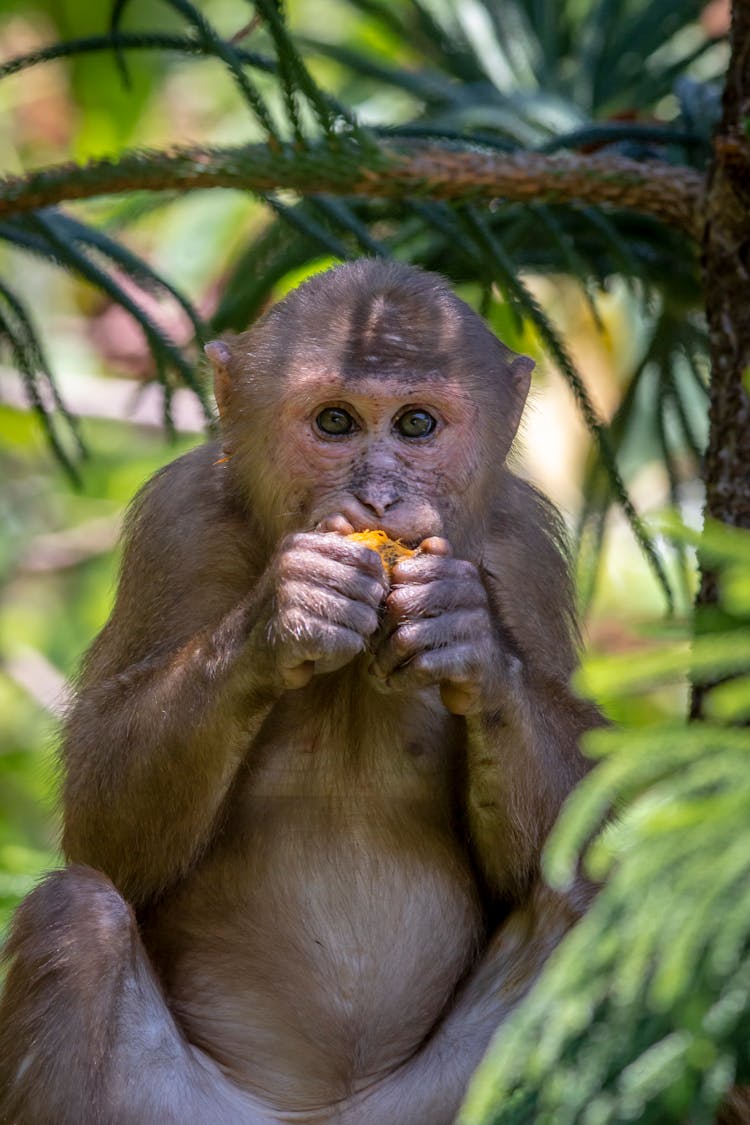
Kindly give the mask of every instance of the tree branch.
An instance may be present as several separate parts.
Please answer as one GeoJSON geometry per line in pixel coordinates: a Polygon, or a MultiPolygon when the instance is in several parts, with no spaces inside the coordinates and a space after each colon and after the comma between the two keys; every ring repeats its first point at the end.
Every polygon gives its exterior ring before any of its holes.
{"type": "Polygon", "coordinates": [[[176,148],[167,152],[131,151],[116,159],[99,159],[82,166],[71,163],[50,166],[23,176],[0,179],[0,217],[79,199],[137,190],[187,190],[223,187],[262,193],[286,188],[303,195],[323,193],[397,199],[412,197],[486,203],[491,201],[604,204],[648,214],[700,240],[703,228],[704,178],[693,169],[660,161],[639,162],[610,152],[586,156],[569,152],[551,155],[523,152],[509,154],[410,142],[408,151],[389,142],[367,149],[342,138],[339,148],[321,145],[302,150],[288,146],[249,145],[230,149],[176,148]]]}
{"type": "MultiPolygon", "coordinates": [[[[714,143],[714,160],[709,173],[702,257],[711,365],[709,436],[703,471],[706,493],[705,516],[735,527],[750,528],[750,388],[746,382],[750,364],[750,144],[747,128],[750,99],[750,6],[745,0],[732,5],[731,52],[723,98],[722,118],[714,143]]],[[[718,576],[715,570],[703,559],[697,606],[714,606],[719,600],[718,576]]],[[[694,683],[690,712],[693,718],[701,718],[705,694],[712,684],[694,683]]]]}

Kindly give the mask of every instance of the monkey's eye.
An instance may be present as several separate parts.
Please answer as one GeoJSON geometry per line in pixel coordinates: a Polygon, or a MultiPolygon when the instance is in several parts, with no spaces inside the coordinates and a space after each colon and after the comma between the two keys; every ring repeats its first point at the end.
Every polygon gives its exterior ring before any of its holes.
{"type": "Polygon", "coordinates": [[[401,436],[408,438],[422,438],[432,433],[437,425],[436,419],[425,409],[406,410],[395,422],[395,427],[401,436]]]}
{"type": "Polygon", "coordinates": [[[345,410],[339,407],[330,407],[320,411],[315,420],[316,425],[321,432],[330,436],[342,436],[352,433],[357,428],[354,418],[345,410]]]}

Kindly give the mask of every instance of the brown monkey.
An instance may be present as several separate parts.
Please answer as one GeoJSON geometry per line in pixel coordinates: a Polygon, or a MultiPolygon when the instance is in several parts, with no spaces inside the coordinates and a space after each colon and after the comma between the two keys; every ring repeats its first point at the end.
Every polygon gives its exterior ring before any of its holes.
{"type": "Polygon", "coordinates": [[[576,647],[570,583],[558,542],[558,520],[546,501],[504,467],[527,394],[531,361],[511,354],[438,278],[401,265],[364,260],[311,279],[243,336],[209,345],[224,441],[192,451],[157,474],[133,506],[114,613],[87,657],[65,735],[64,850],[72,866],[49,877],[20,907],[8,946],[9,972],[0,1019],[0,1120],[18,1125],[269,1124],[279,1121],[347,1125],[446,1125],[454,1119],[470,1076],[497,1025],[531,985],[549,952],[585,905],[583,887],[562,899],[539,883],[539,851],[562,802],[586,768],[576,744],[598,715],[568,690],[576,647]],[[386,574],[377,553],[346,535],[375,528],[417,550],[386,574]]]}

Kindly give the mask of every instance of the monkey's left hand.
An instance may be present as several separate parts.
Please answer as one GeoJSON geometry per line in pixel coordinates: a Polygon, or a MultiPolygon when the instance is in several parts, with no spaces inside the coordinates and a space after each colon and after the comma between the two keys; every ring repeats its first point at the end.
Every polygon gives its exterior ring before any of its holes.
{"type": "Polygon", "coordinates": [[[392,573],[393,587],[386,600],[386,616],[376,646],[371,672],[391,688],[401,691],[439,684],[442,701],[450,712],[462,715],[479,712],[496,704],[498,678],[507,664],[517,662],[503,647],[492,620],[492,613],[486,590],[475,565],[468,561],[453,558],[450,545],[445,539],[434,537],[423,541],[418,556],[398,562],[392,573]]]}

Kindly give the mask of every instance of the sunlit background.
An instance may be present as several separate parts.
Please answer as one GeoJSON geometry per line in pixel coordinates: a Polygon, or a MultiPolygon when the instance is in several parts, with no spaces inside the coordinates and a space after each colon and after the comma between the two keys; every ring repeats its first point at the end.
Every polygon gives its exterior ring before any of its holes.
{"type": "MultiPolygon", "coordinates": [[[[68,406],[79,415],[90,454],[79,490],[72,486],[53,457],[6,354],[0,352],[0,911],[0,920],[54,858],[58,831],[54,745],[59,713],[82,653],[107,617],[116,577],[116,545],[124,506],[153,471],[201,439],[201,415],[189,391],[177,392],[174,413],[177,436],[169,441],[162,428],[160,394],[144,338],[128,314],[84,283],[2,244],[0,268],[27,297],[68,406]]],[[[126,89],[108,52],[47,64],[0,81],[0,167],[10,174],[44,163],[110,154],[126,146],[165,146],[172,141],[234,143],[254,137],[244,106],[217,62],[133,51],[126,89]]],[[[111,232],[128,225],[127,242],[186,292],[205,316],[215,307],[224,278],[251,233],[266,222],[266,208],[238,192],[195,193],[155,211],[139,196],[69,207],[71,213],[99,216],[111,232]]],[[[609,418],[625,375],[639,363],[650,327],[630,288],[616,280],[595,298],[598,324],[582,288],[568,281],[529,277],[529,284],[565,334],[601,415],[609,418]]],[[[594,596],[586,608],[586,637],[591,651],[641,651],[683,634],[692,585],[676,579],[678,613],[667,622],[661,593],[623,520],[612,514],[594,596]]],[[[499,327],[512,346],[533,353],[539,362],[516,456],[520,468],[554,498],[575,530],[590,443],[568,388],[543,356],[530,329],[519,336],[508,317],[499,327]]],[[[0,3],[0,58],[6,59],[61,39],[103,31],[103,6],[82,0],[12,3],[0,3]]],[[[295,31],[409,63],[409,47],[357,11],[333,0],[297,0],[288,6],[295,31]]],[[[643,516],[657,520],[669,499],[668,481],[653,430],[649,385],[645,379],[640,406],[644,420],[622,457],[640,466],[628,483],[643,516]]],[[[312,58],[314,73],[368,121],[407,119],[413,108],[409,95],[354,77],[331,59],[312,58]]],[[[678,685],[629,700],[627,719],[632,722],[684,711],[686,691],[678,685]]],[[[227,35],[243,27],[249,7],[239,0],[205,0],[200,8],[227,35]]],[[[177,305],[154,298],[147,311],[179,343],[188,342],[191,327],[177,305]]],[[[689,462],[680,467],[679,494],[685,520],[697,526],[703,497],[689,462]]],[[[131,5],[135,23],[142,28],[178,27],[168,8],[145,2],[131,5]]],[[[696,434],[705,438],[705,405],[697,388],[691,406],[696,434]]],[[[707,9],[706,20],[726,20],[725,4],[707,9]]],[[[468,284],[459,291],[468,301],[478,304],[479,291],[468,284]]],[[[279,294],[302,278],[297,272],[279,283],[279,294]]]]}

